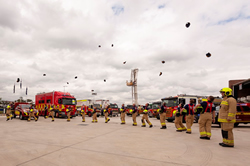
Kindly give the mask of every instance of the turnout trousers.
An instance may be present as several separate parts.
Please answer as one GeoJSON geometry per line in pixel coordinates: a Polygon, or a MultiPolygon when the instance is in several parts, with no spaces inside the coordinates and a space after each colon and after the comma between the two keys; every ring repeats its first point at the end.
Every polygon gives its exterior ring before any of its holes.
{"type": "Polygon", "coordinates": [[[161,126],[166,126],[166,113],[164,112],[162,113],[160,113],[160,120],[161,126]]]}
{"type": "Polygon", "coordinates": [[[85,111],[83,111],[82,114],[82,122],[85,122],[85,111]]]}
{"type": "Polygon", "coordinates": [[[67,121],[70,121],[70,117],[71,111],[68,111],[67,114],[67,121]]]}
{"type": "Polygon", "coordinates": [[[107,110],[104,115],[105,115],[105,123],[109,123],[108,122],[110,119],[108,117],[109,114],[107,110]]]}
{"type": "Polygon", "coordinates": [[[145,119],[146,121],[149,125],[151,125],[153,124],[149,121],[148,114],[143,114],[141,121],[142,121],[142,126],[146,126],[145,119]]]}
{"type": "Polygon", "coordinates": [[[53,121],[54,119],[55,112],[54,111],[50,111],[49,116],[53,117],[52,118],[53,121]]]}
{"type": "Polygon", "coordinates": [[[136,118],[137,114],[136,112],[132,114],[133,125],[136,126],[137,126],[136,118]]]}
{"type": "Polygon", "coordinates": [[[34,112],[30,112],[29,115],[28,121],[30,121],[31,117],[34,117],[35,121],[37,121],[37,119],[34,114],[34,112]]]}
{"type": "Polygon", "coordinates": [[[193,124],[194,119],[194,115],[189,114],[189,115],[186,116],[186,122],[187,132],[191,133],[191,128],[193,124]]]}
{"type": "Polygon", "coordinates": [[[178,116],[180,117],[175,116],[175,125],[178,131],[182,131],[186,130],[186,128],[183,124],[182,122],[183,116],[178,116]]]}
{"type": "Polygon", "coordinates": [[[233,131],[234,123],[229,123],[221,122],[221,129],[223,141],[223,143],[227,145],[234,146],[234,142],[233,131]]]}
{"type": "Polygon", "coordinates": [[[92,117],[92,123],[97,122],[95,123],[99,122],[97,120],[97,113],[94,113],[92,117]]]}
{"type": "Polygon", "coordinates": [[[211,135],[211,131],[212,119],[212,113],[206,112],[202,114],[200,114],[199,122],[198,120],[199,125],[200,137],[209,137],[210,139],[211,135]]]}
{"type": "Polygon", "coordinates": [[[124,124],[125,124],[125,112],[121,112],[120,119],[121,117],[121,123],[124,124]]]}
{"type": "Polygon", "coordinates": [[[7,109],[6,114],[7,119],[11,118],[12,116],[11,111],[12,113],[11,109],[7,109]]]}

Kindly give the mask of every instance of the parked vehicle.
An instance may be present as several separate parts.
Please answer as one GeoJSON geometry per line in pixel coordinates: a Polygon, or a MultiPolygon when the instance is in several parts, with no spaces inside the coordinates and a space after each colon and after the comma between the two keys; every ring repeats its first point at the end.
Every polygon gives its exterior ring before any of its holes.
{"type": "MultiPolygon", "coordinates": [[[[246,124],[250,123],[250,103],[237,103],[236,121],[236,123],[234,123],[235,128],[236,127],[241,123],[246,124]]],[[[218,123],[219,110],[220,106],[217,106],[216,109],[216,111],[215,124],[219,124],[220,125],[219,121],[218,123]]]]}
{"type": "MultiPolygon", "coordinates": [[[[20,121],[21,120],[28,119],[29,117],[29,113],[30,113],[29,109],[30,105],[29,103],[15,103],[15,105],[14,118],[16,118],[16,116],[19,116],[20,121]]],[[[34,111],[34,116],[35,114],[36,118],[39,118],[39,111],[36,109],[32,110],[34,111]]]]}
{"type": "MultiPolygon", "coordinates": [[[[160,99],[163,101],[161,102],[165,102],[169,110],[168,112],[167,110],[167,121],[169,122],[173,122],[175,118],[174,114],[173,113],[176,109],[177,111],[178,106],[180,103],[187,104],[191,101],[189,100],[192,99],[195,101],[195,105],[202,101],[207,101],[207,97],[205,96],[189,95],[183,94],[179,94],[181,95],[173,96],[172,98],[172,96],[160,99]]],[[[221,98],[217,97],[216,97],[213,103],[214,103],[216,107],[216,105],[219,105],[222,100],[221,98]]],[[[185,116],[183,116],[183,122],[185,122],[185,116]]]]}
{"type": "Polygon", "coordinates": [[[110,103],[109,116],[118,116],[119,112],[119,109],[117,104],[115,102],[114,104],[110,103]]]}
{"type": "Polygon", "coordinates": [[[40,93],[35,96],[35,105],[39,112],[39,115],[44,116],[44,108],[46,104],[49,109],[51,105],[54,104],[54,106],[59,107],[58,111],[55,111],[55,117],[67,117],[67,115],[66,110],[68,106],[73,106],[73,111],[71,111],[71,116],[74,117],[76,116],[76,100],[74,96],[67,92],[67,93],[57,91],[53,91],[53,92],[44,93],[40,93]]]}
{"type": "Polygon", "coordinates": [[[132,115],[130,112],[130,111],[133,107],[133,105],[127,105],[125,109],[126,114],[128,115],[132,115]]]}

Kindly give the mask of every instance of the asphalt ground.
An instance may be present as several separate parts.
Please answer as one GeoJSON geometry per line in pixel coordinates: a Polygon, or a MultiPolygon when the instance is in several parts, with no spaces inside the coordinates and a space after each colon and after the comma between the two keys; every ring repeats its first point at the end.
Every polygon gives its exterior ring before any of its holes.
{"type": "Polygon", "coordinates": [[[174,123],[167,123],[167,130],[160,129],[160,122],[155,118],[149,118],[155,127],[151,128],[147,127],[145,128],[141,127],[141,116],[137,117],[138,126],[132,126],[132,117],[126,117],[126,125],[120,125],[120,117],[112,117],[110,123],[104,123],[104,117],[98,117],[98,123],[91,123],[91,117],[86,117],[86,122],[81,122],[81,117],[74,118],[69,122],[64,119],[56,118],[55,122],[51,122],[51,118],[47,119],[40,117],[36,123],[33,119],[30,123],[25,120],[14,119],[6,122],[6,117],[0,116],[0,122],[1,126],[0,131],[0,165],[3,166],[67,166],[107,166],[150,166],[154,165],[161,166],[227,166],[243,166],[250,164],[249,156],[250,154],[250,125],[240,124],[238,128],[234,128],[235,144],[235,148],[227,148],[219,146],[218,143],[222,142],[221,131],[217,124],[212,126],[212,136],[211,140],[203,140],[199,139],[198,123],[195,123],[192,128],[192,134],[181,133],[177,132],[174,123]]]}

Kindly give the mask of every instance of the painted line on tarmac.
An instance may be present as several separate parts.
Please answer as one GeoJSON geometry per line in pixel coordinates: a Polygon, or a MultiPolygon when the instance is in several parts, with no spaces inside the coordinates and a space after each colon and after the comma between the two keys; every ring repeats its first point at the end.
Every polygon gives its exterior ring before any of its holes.
{"type": "Polygon", "coordinates": [[[34,158],[24,162],[17,164],[17,166],[19,166],[27,163],[40,158],[48,155],[59,151],[70,147],[84,142],[90,140],[94,139],[95,138],[96,138],[109,134],[118,130],[123,129],[121,128],[114,130],[110,132],[108,132],[104,134],[98,135],[96,136],[85,140],[71,145],[66,146],[61,148],[45,154],[34,158]]]}

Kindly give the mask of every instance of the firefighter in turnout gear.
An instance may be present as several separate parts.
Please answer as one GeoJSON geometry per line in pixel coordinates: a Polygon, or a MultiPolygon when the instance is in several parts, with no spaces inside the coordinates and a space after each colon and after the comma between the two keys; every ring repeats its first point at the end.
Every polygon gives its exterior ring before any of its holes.
{"type": "Polygon", "coordinates": [[[13,119],[12,110],[11,111],[12,107],[11,109],[12,105],[12,102],[10,102],[8,106],[7,104],[6,116],[7,118],[6,122],[7,121],[10,119],[12,120],[13,119]]]}
{"type": "Polygon", "coordinates": [[[121,115],[120,116],[121,120],[121,124],[125,124],[125,107],[123,103],[122,106],[120,110],[121,115]]]}
{"type": "Polygon", "coordinates": [[[48,117],[47,113],[48,115],[48,107],[45,103],[44,112],[44,118],[47,119],[48,117]]]}
{"type": "Polygon", "coordinates": [[[207,99],[208,101],[201,102],[201,103],[196,105],[194,109],[195,109],[196,111],[197,107],[202,106],[203,108],[201,114],[200,112],[200,117],[198,123],[199,123],[200,139],[205,139],[210,140],[211,136],[211,129],[212,121],[215,122],[215,107],[212,102],[213,102],[214,98],[213,96],[209,96],[207,99]],[[212,119],[213,116],[213,121],[212,119]]]}
{"type": "Polygon", "coordinates": [[[186,129],[187,128],[183,125],[182,121],[183,119],[183,113],[186,111],[182,111],[181,113],[182,108],[183,110],[183,105],[185,104],[181,103],[178,105],[178,107],[176,111],[174,111],[175,119],[175,125],[177,129],[176,131],[179,132],[185,131],[186,129]]]}
{"type": "Polygon", "coordinates": [[[132,114],[133,126],[137,126],[136,118],[137,114],[137,108],[135,104],[133,104],[133,108],[131,109],[132,111],[131,110],[132,114]]]}
{"type": "Polygon", "coordinates": [[[67,122],[70,122],[70,116],[72,109],[73,111],[73,106],[68,106],[66,110],[67,114],[67,122]]]}
{"type": "Polygon", "coordinates": [[[82,121],[83,122],[85,122],[85,111],[87,107],[88,106],[82,105],[81,109],[82,121]]]}
{"type": "Polygon", "coordinates": [[[236,116],[235,118],[237,107],[237,102],[232,95],[232,89],[228,88],[222,88],[220,91],[220,92],[222,96],[223,100],[220,105],[219,116],[217,121],[221,123],[221,129],[223,140],[223,142],[218,144],[221,146],[224,147],[234,147],[234,143],[233,130],[234,124],[236,121],[236,116]]]}
{"type": "Polygon", "coordinates": [[[186,122],[187,132],[185,133],[190,134],[191,134],[191,128],[193,124],[194,118],[194,109],[195,105],[194,104],[195,100],[194,99],[190,99],[190,104],[185,105],[183,109],[182,108],[181,113],[185,111],[186,111],[186,122]]]}
{"type": "Polygon", "coordinates": [[[93,123],[97,123],[98,122],[97,117],[97,111],[96,113],[97,109],[95,106],[92,113],[93,114],[92,119],[93,117],[92,122],[93,123]]]}
{"type": "Polygon", "coordinates": [[[108,118],[109,113],[110,109],[109,105],[105,107],[107,108],[104,109],[105,120],[105,123],[108,123],[110,120],[110,118],[108,118]]]}
{"type": "Polygon", "coordinates": [[[30,122],[32,116],[33,118],[34,116],[35,121],[39,120],[35,117],[34,112],[34,106],[31,104],[29,108],[29,115],[28,122],[30,122]]]}
{"type": "Polygon", "coordinates": [[[141,118],[142,124],[141,128],[142,127],[146,127],[146,126],[145,119],[146,121],[149,125],[150,128],[154,126],[152,124],[149,120],[148,115],[148,103],[146,103],[143,113],[142,120],[141,118]]]}
{"type": "Polygon", "coordinates": [[[54,122],[54,121],[55,107],[53,103],[52,105],[51,105],[49,110],[50,110],[49,114],[49,118],[51,115],[52,119],[52,122],[54,122]]]}
{"type": "Polygon", "coordinates": [[[160,117],[160,122],[162,127],[159,129],[166,129],[167,128],[166,125],[166,113],[167,107],[165,101],[161,107],[161,109],[159,109],[160,117]]]}

